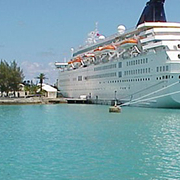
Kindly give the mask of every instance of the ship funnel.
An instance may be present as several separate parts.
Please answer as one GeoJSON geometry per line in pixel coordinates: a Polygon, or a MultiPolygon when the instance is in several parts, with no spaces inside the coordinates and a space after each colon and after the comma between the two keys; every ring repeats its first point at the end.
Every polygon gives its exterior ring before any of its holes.
{"type": "Polygon", "coordinates": [[[138,23],[137,22],[137,26],[145,22],[166,22],[166,18],[164,8],[164,4],[165,0],[149,0],[151,1],[147,2],[146,6],[143,11],[138,23]]]}

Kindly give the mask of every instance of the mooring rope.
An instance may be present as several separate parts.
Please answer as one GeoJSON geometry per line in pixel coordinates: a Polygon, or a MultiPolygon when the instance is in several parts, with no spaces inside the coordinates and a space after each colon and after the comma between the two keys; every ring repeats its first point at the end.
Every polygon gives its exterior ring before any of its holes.
{"type": "Polygon", "coordinates": [[[132,104],[136,104],[137,103],[151,100],[156,99],[167,96],[175,94],[180,93],[180,91],[176,91],[174,92],[161,95],[145,99],[142,98],[147,97],[153,94],[157,94],[156,93],[171,87],[179,83],[180,83],[180,81],[178,81],[174,83],[169,85],[169,86],[164,87],[160,89],[148,94],[136,99],[130,101],[122,104],[119,106],[124,106],[132,104]]]}

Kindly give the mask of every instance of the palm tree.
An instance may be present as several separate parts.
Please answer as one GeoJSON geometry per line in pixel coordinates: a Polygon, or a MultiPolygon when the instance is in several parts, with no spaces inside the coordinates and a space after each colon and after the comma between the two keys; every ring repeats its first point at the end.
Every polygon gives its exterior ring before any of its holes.
{"type": "Polygon", "coordinates": [[[41,74],[37,77],[35,78],[39,79],[40,87],[41,89],[40,89],[42,93],[42,86],[44,80],[46,79],[48,78],[46,78],[44,73],[39,73],[41,74]]]}

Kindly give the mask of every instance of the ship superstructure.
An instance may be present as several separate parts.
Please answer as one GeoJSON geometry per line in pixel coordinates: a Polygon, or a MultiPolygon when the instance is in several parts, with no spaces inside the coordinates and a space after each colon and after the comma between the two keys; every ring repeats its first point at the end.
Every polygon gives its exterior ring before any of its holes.
{"type": "Polygon", "coordinates": [[[119,26],[117,34],[107,38],[106,38],[98,33],[97,28],[89,34],[87,44],[79,49],[73,52],[73,56],[71,60],[65,63],[56,63],[56,67],[59,69],[58,88],[65,97],[71,97],[78,98],[83,95],[95,102],[95,103],[108,104],[112,101],[115,100],[122,104],[127,105],[155,107],[180,107],[180,23],[176,23],[166,22],[166,19],[163,7],[165,0],[150,0],[146,5],[146,6],[135,29],[130,31],[126,31],[124,26],[119,26]]]}

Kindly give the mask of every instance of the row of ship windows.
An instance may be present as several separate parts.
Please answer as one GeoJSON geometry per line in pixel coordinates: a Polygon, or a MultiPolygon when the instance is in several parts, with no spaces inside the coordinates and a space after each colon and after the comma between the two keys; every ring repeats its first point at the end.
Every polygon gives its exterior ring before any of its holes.
{"type": "MultiPolygon", "coordinates": [[[[130,66],[142,64],[147,64],[148,62],[148,58],[145,58],[141,59],[129,61],[125,64],[128,66],[130,66]]],[[[99,67],[96,67],[95,66],[94,71],[99,71],[103,70],[112,69],[116,68],[118,66],[115,64],[110,64],[112,65],[108,65],[99,67]]],[[[119,62],[118,65],[119,68],[122,68],[122,62],[119,62]]]]}
{"type": "Polygon", "coordinates": [[[157,77],[156,80],[161,80],[168,79],[172,78],[173,80],[174,76],[166,75],[165,76],[157,77]]]}
{"type": "MultiPolygon", "coordinates": [[[[135,82],[142,81],[149,81],[152,79],[148,78],[137,78],[133,79],[119,80],[114,80],[106,82],[108,83],[115,83],[128,82],[132,82],[137,81],[135,82]]],[[[116,75],[116,73],[112,73],[110,74],[106,74],[103,76],[102,74],[101,76],[97,75],[97,77],[88,77],[88,79],[100,78],[107,77],[115,77],[116,75]]],[[[169,75],[165,75],[163,76],[157,77],[156,80],[163,80],[173,78],[175,77],[169,75]]],[[[82,76],[79,76],[78,79],[78,81],[82,81],[82,76]]],[[[61,80],[60,82],[70,81],[69,79],[67,80],[61,80]]],[[[121,71],[120,73],[119,71],[119,77],[123,76],[122,75],[121,71]]],[[[99,82],[100,85],[102,82],[99,82]]],[[[85,79],[87,80],[87,76],[85,79]]],[[[179,78],[180,80],[180,75],[179,78]]],[[[105,83],[104,81],[103,83],[105,83]]]]}
{"type": "Polygon", "coordinates": [[[69,79],[62,79],[64,80],[59,80],[59,82],[69,82],[71,80],[69,79]]]}
{"type": "Polygon", "coordinates": [[[169,70],[169,66],[159,66],[161,67],[157,67],[156,70],[158,72],[170,71],[169,70]]]}
{"type": "MultiPolygon", "coordinates": [[[[108,82],[106,83],[111,83],[109,84],[114,83],[128,82],[134,82],[145,81],[149,81],[152,79],[150,78],[135,78],[133,79],[119,80],[106,81],[108,82]]],[[[105,83],[107,82],[99,82],[99,84],[105,83]]]]}
{"type": "MultiPolygon", "coordinates": [[[[133,75],[142,74],[146,74],[151,72],[151,69],[149,68],[145,68],[143,69],[138,69],[134,70],[124,71],[124,76],[133,75]]],[[[88,76],[84,78],[85,80],[92,79],[106,78],[109,77],[117,77],[117,73],[116,72],[112,72],[112,73],[101,74],[97,75],[88,76]]],[[[157,72],[162,71],[168,71],[169,69],[169,67],[167,66],[159,66],[161,67],[157,67],[157,72]]],[[[165,79],[169,79],[171,77],[166,75],[167,76],[158,77],[157,80],[165,79]]],[[[78,76],[78,78],[73,78],[73,81],[77,81],[75,80],[82,81],[83,79],[83,77],[82,76],[78,76]]],[[[60,82],[66,82],[71,80],[69,79],[63,79],[65,80],[60,80],[60,82]]],[[[122,71],[118,72],[118,77],[121,78],[122,76],[122,72],[120,72],[122,71]]],[[[120,80],[119,80],[120,82],[122,81],[120,80]]],[[[126,81],[125,79],[124,81],[126,81]]],[[[111,84],[111,81],[110,82],[111,84]]]]}
{"type": "Polygon", "coordinates": [[[94,71],[98,71],[102,70],[113,69],[117,67],[116,64],[110,64],[112,65],[108,65],[94,68],[94,71]]]}
{"type": "Polygon", "coordinates": [[[151,69],[149,68],[146,68],[142,69],[138,69],[134,70],[124,71],[124,75],[126,76],[131,75],[142,74],[146,74],[151,72],[151,69]]]}
{"type": "Polygon", "coordinates": [[[148,58],[145,58],[141,59],[129,61],[125,64],[128,66],[132,66],[135,65],[144,64],[148,63],[148,58]]]}
{"type": "Polygon", "coordinates": [[[116,77],[116,72],[112,72],[114,73],[110,73],[95,75],[85,77],[85,80],[92,79],[104,78],[111,77],[116,77]]]}
{"type": "MultiPolygon", "coordinates": [[[[99,67],[95,67],[94,70],[95,71],[100,71],[109,69],[113,69],[117,68],[117,64],[110,64],[112,65],[108,65],[99,67]]],[[[119,62],[118,64],[118,68],[122,68],[122,62],[119,62]]]]}

